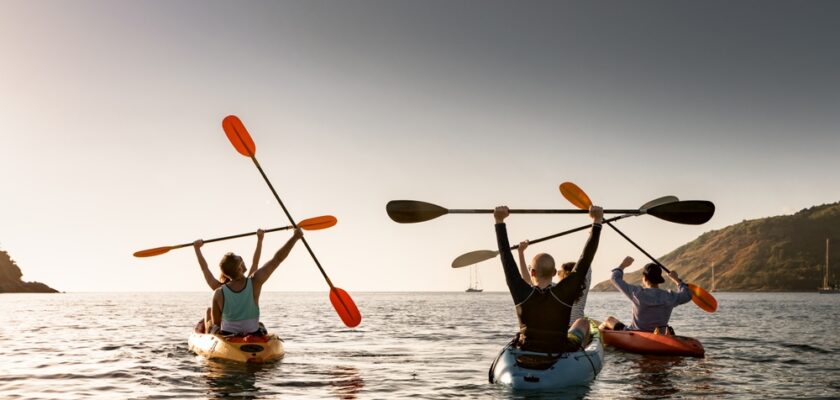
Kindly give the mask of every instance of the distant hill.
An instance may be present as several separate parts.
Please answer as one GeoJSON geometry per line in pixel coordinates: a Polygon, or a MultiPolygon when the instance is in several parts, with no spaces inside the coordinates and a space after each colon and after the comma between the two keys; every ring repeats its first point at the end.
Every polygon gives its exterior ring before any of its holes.
{"type": "Polygon", "coordinates": [[[19,292],[57,293],[58,291],[42,283],[36,282],[24,282],[21,280],[22,276],[21,270],[5,251],[0,251],[0,293],[19,292]]]}
{"type": "MultiPolygon", "coordinates": [[[[830,237],[832,249],[830,262],[831,282],[837,282],[840,269],[840,255],[836,255],[840,246],[840,202],[803,209],[795,214],[745,221],[722,229],[705,233],[693,241],[658,259],[669,269],[675,269],[686,282],[694,283],[709,290],[711,286],[711,264],[715,265],[716,291],[799,291],[812,292],[822,285],[825,268],[825,240],[830,237]]],[[[615,290],[608,280],[593,286],[592,291],[611,291],[615,290]]],[[[639,284],[642,273],[636,271],[625,275],[626,281],[639,284]]],[[[637,269],[650,261],[645,259],[637,259],[632,268],[637,269]]]]}

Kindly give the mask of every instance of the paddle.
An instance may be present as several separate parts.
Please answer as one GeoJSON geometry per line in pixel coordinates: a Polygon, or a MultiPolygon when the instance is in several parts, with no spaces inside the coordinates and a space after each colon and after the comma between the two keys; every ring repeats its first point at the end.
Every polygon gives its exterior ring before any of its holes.
{"type": "MultiPolygon", "coordinates": [[[[256,148],[254,142],[239,118],[233,115],[229,115],[223,119],[222,127],[228,138],[238,152],[252,160],[286,215],[293,226],[297,226],[271,183],[255,157],[256,148]]],[[[361,315],[355,303],[348,293],[341,289],[334,286],[321,265],[305,238],[301,237],[302,241],[330,288],[330,293],[329,297],[332,305],[346,326],[353,328],[361,323],[361,315]]]]}
{"type": "MultiPolygon", "coordinates": [[[[327,215],[312,218],[301,221],[298,225],[301,228],[307,230],[318,230],[328,228],[334,226],[337,222],[337,218],[327,215]]],[[[161,255],[175,249],[191,246],[194,244],[192,242],[178,245],[160,247],[138,251],[133,254],[136,257],[147,257],[161,255]]],[[[257,232],[251,232],[205,240],[204,243],[209,243],[255,235],[257,232]]],[[[264,230],[265,233],[291,229],[294,227],[292,226],[281,227],[264,230]]]]}
{"type": "MultiPolygon", "coordinates": [[[[707,201],[679,201],[655,206],[645,209],[617,209],[603,210],[607,214],[647,214],[671,222],[686,224],[702,224],[709,220],[714,213],[714,205],[707,201]]],[[[392,220],[399,223],[414,223],[427,221],[448,214],[493,214],[493,209],[447,209],[437,205],[421,201],[405,200],[394,200],[387,203],[386,210],[392,220]]],[[[513,209],[509,212],[515,214],[584,214],[589,210],[559,209],[513,209]]]]}
{"type": "MultiPolygon", "coordinates": [[[[560,191],[566,199],[579,208],[588,210],[592,203],[588,196],[578,187],[574,183],[566,182],[560,185],[560,191]]],[[[717,301],[711,294],[702,288],[693,284],[686,284],[692,294],[692,301],[703,310],[711,313],[716,311],[717,307],[717,301]]],[[[669,269],[642,248],[617,228],[608,220],[603,221],[645,255],[652,261],[658,265],[667,273],[671,273],[669,269]]]]}
{"type": "MultiPolygon", "coordinates": [[[[468,266],[491,259],[499,255],[500,251],[486,250],[478,250],[472,252],[466,253],[454,259],[451,265],[452,268],[459,268],[468,266]]],[[[576,228],[534,240],[529,240],[529,245],[534,244],[590,228],[592,224],[588,224],[576,228]]],[[[660,205],[679,201],[677,197],[673,196],[665,196],[650,201],[641,206],[639,210],[645,210],[660,205]]],[[[631,216],[635,216],[640,214],[625,214],[620,216],[614,217],[605,221],[613,222],[631,216]]],[[[520,245],[515,245],[510,248],[510,250],[518,249],[520,245]]]]}

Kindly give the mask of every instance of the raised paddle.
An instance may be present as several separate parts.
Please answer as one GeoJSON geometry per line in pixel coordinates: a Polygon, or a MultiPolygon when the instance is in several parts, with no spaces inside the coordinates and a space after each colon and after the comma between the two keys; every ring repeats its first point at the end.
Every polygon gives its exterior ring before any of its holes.
{"type": "MultiPolygon", "coordinates": [[[[711,219],[714,214],[715,208],[714,204],[708,201],[694,200],[681,201],[664,204],[647,209],[645,213],[670,222],[694,225],[701,225],[711,219]]],[[[560,192],[567,200],[580,209],[581,212],[587,212],[592,203],[588,196],[577,186],[571,182],[564,182],[560,187],[560,192]]]]}
{"type": "MultiPolygon", "coordinates": [[[[686,224],[702,224],[709,220],[714,213],[714,206],[711,202],[703,201],[680,201],[671,203],[666,203],[646,209],[615,209],[603,210],[607,214],[647,214],[671,222],[686,224]]],[[[386,211],[392,220],[399,223],[414,223],[427,221],[448,214],[493,214],[493,209],[449,209],[427,202],[408,200],[392,200],[386,206],[386,211]]],[[[583,214],[589,211],[578,209],[511,209],[509,213],[516,214],[583,214]]]]}
{"type": "MultiPolygon", "coordinates": [[[[592,203],[588,196],[576,185],[570,182],[566,182],[560,185],[560,191],[566,199],[579,208],[588,210],[592,203]]],[[[703,310],[711,313],[716,311],[717,307],[717,301],[711,294],[702,288],[693,284],[686,284],[692,294],[692,301],[703,310]]],[[[661,267],[666,273],[670,273],[669,269],[642,248],[612,224],[611,221],[604,220],[604,222],[655,263],[661,267]]]]}
{"type": "MultiPolygon", "coordinates": [[[[701,287],[688,283],[686,284],[692,295],[692,301],[699,307],[705,311],[712,313],[716,311],[718,305],[716,299],[711,294],[701,287]]],[[[671,271],[655,258],[647,252],[612,224],[608,223],[609,226],[619,234],[661,268],[667,273],[671,271]]]]}
{"type": "MultiPolygon", "coordinates": [[[[451,265],[452,268],[459,268],[468,266],[491,259],[499,255],[500,251],[488,250],[478,250],[472,252],[466,253],[454,259],[451,265]]],[[[592,225],[588,224],[576,228],[534,240],[529,240],[529,245],[534,244],[576,232],[587,229],[592,225]]],[[[640,207],[641,211],[660,205],[679,201],[677,197],[673,196],[664,196],[657,199],[652,200],[640,207]]],[[[640,214],[626,214],[615,217],[606,220],[612,222],[631,216],[635,216],[640,214]]],[[[510,248],[510,250],[518,249],[520,245],[515,245],[510,248]]]]}
{"type": "MultiPolygon", "coordinates": [[[[390,218],[394,221],[400,223],[413,223],[422,222],[437,218],[446,214],[492,214],[494,210],[490,209],[447,209],[434,204],[420,201],[408,200],[392,200],[387,203],[386,210],[390,218]]],[[[580,214],[585,212],[575,209],[511,209],[510,214],[580,214]]],[[[605,213],[630,214],[638,214],[639,210],[627,209],[629,210],[605,210],[605,213]]]]}
{"type": "MultiPolygon", "coordinates": [[[[337,222],[337,218],[327,215],[312,218],[301,221],[298,226],[305,230],[318,230],[328,228],[334,226],[337,222]]],[[[179,244],[181,245],[166,246],[138,251],[133,254],[136,257],[149,257],[164,254],[172,250],[192,246],[193,243],[179,244]]],[[[208,243],[256,235],[256,232],[249,232],[240,234],[211,239],[204,240],[204,243],[208,243]]],[[[280,227],[264,230],[265,233],[291,229],[293,226],[280,227]]]]}
{"type": "MultiPolygon", "coordinates": [[[[238,152],[252,160],[286,215],[293,226],[298,226],[285,206],[255,157],[256,148],[254,142],[239,118],[233,115],[223,118],[222,127],[228,138],[238,152]]],[[[352,328],[358,326],[361,321],[361,315],[355,303],[348,293],[342,289],[335,287],[327,275],[305,238],[301,237],[302,241],[330,288],[329,300],[345,325],[352,328]]]]}

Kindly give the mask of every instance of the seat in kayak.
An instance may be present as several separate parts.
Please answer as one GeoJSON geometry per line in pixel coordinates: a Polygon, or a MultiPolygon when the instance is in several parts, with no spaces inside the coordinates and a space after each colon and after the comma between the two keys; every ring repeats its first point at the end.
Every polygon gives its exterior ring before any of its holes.
{"type": "Polygon", "coordinates": [[[509,386],[517,390],[549,390],[588,384],[594,379],[603,367],[604,356],[602,339],[596,325],[590,323],[590,332],[593,338],[582,351],[558,354],[543,353],[521,350],[514,345],[515,340],[504,347],[490,368],[489,375],[490,382],[503,385],[509,386]]]}

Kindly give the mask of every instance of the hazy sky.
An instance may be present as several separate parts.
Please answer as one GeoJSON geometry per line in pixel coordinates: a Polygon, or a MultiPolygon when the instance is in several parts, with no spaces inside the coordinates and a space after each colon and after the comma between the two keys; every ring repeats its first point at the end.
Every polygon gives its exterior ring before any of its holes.
{"type": "MultiPolygon", "coordinates": [[[[812,1],[515,2],[507,1],[298,1],[294,2],[132,1],[0,1],[0,116],[3,151],[0,157],[0,244],[22,267],[25,280],[38,280],[64,291],[208,291],[189,247],[152,258],[132,258],[136,250],[286,225],[287,220],[251,161],[235,152],[220,127],[223,116],[237,114],[255,139],[258,159],[296,220],[329,213],[340,219],[336,227],[306,235],[334,284],[349,291],[464,290],[469,270],[449,268],[452,258],[469,251],[496,248],[491,215],[450,215],[423,224],[399,225],[387,218],[384,205],[391,199],[424,200],[450,208],[491,208],[502,203],[519,208],[570,208],[557,189],[561,181],[575,181],[598,203],[611,208],[633,208],[662,195],[714,201],[719,211],[703,226],[674,225],[648,216],[620,222],[626,234],[659,257],[705,232],[749,219],[794,212],[806,207],[840,200],[836,176],[840,166],[840,3],[812,1]]],[[[296,249],[268,284],[269,290],[325,290],[326,285],[302,245],[296,249]]],[[[512,216],[508,223],[512,242],[544,236],[588,222],[585,216],[512,216]]],[[[607,229],[593,267],[596,282],[628,253],[644,265],[644,256],[607,229]]],[[[586,236],[582,233],[533,246],[562,260],[577,259],[586,236]]],[[[204,251],[215,273],[221,254],[234,250],[250,261],[255,238],[206,245],[204,251]]],[[[498,259],[480,264],[483,286],[489,290],[506,290],[498,259]]],[[[264,261],[289,237],[288,233],[267,234],[264,261]]]]}

